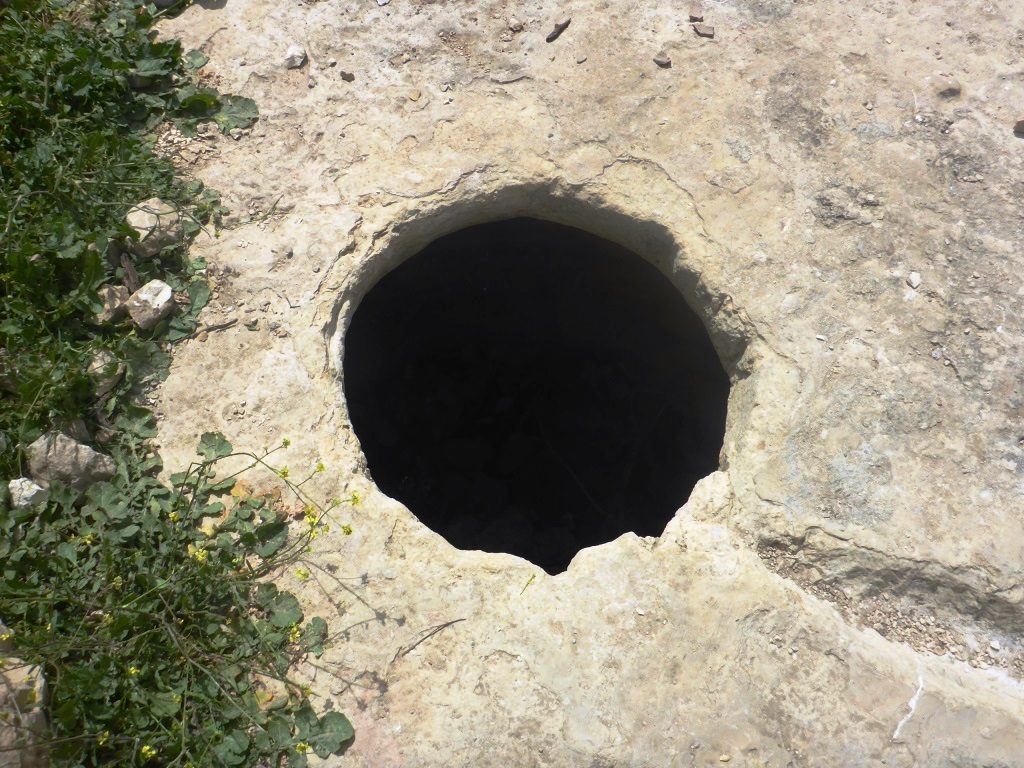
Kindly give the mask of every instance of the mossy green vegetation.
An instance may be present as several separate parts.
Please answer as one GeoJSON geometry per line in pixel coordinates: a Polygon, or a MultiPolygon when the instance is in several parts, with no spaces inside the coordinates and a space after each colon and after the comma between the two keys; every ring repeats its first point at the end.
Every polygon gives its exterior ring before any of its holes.
{"type": "MultiPolygon", "coordinates": [[[[167,247],[153,259],[134,259],[120,247],[132,233],[124,216],[135,203],[157,196],[185,214],[185,240],[203,227],[217,228],[222,210],[217,194],[177,175],[171,161],[154,154],[154,127],[171,120],[187,133],[200,121],[213,121],[224,131],[253,124],[256,104],[200,86],[195,75],[206,59],[152,33],[159,15],[178,11],[185,1],[163,10],[136,0],[0,0],[0,478],[6,480],[26,473],[26,446],[46,431],[75,428],[116,461],[117,474],[80,492],[53,482],[46,502],[15,510],[0,486],[0,613],[18,658],[41,667],[47,680],[48,746],[55,766],[201,766],[304,765],[311,751],[323,756],[343,750],[352,737],[351,724],[338,712],[316,715],[307,691],[286,681],[290,667],[307,654],[321,654],[328,630],[322,618],[306,619],[294,597],[275,588],[269,577],[301,554],[329,510],[314,504],[310,523],[295,537],[273,503],[259,496],[230,497],[235,478],[216,479],[215,468],[233,451],[221,435],[206,434],[198,449],[203,459],[167,486],[157,479],[161,461],[149,445],[155,432],[151,413],[138,405],[140,392],[165,373],[170,345],[194,332],[197,313],[209,296],[200,260],[190,259],[184,244],[167,247]],[[183,299],[179,311],[147,332],[127,321],[97,322],[102,286],[143,284],[158,277],[183,299]],[[88,368],[101,352],[125,371],[116,386],[100,395],[88,368]],[[277,680],[278,695],[269,698],[261,682],[277,680]]],[[[251,465],[267,465],[267,452],[247,455],[251,465]]],[[[287,483],[308,505],[298,484],[287,483]]]]}

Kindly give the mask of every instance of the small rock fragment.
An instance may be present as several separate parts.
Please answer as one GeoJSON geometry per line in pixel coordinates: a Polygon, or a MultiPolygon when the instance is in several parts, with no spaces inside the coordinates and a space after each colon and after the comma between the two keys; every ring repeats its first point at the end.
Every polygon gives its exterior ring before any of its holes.
{"type": "Polygon", "coordinates": [[[354,73],[341,70],[340,75],[341,79],[346,82],[352,82],[356,79],[354,73]]]}
{"type": "Polygon", "coordinates": [[[1017,120],[1015,124],[1013,129],[1014,135],[1020,138],[1024,138],[1024,118],[1020,118],[1022,119],[1017,120]]]}
{"type": "Polygon", "coordinates": [[[145,330],[151,329],[161,320],[167,317],[174,310],[173,293],[171,287],[163,281],[153,280],[143,286],[130,297],[127,303],[128,312],[134,322],[141,328],[145,330]]]}
{"type": "Polygon", "coordinates": [[[114,355],[105,349],[95,354],[87,370],[88,374],[94,385],[96,396],[101,397],[110,392],[119,382],[125,371],[124,365],[120,363],[114,355]]]}
{"type": "Polygon", "coordinates": [[[407,93],[407,97],[410,101],[417,102],[421,97],[421,91],[418,89],[412,89],[407,93]]]}
{"type": "Polygon", "coordinates": [[[959,97],[962,92],[962,84],[955,78],[948,75],[943,75],[938,78],[936,88],[936,92],[939,97],[945,99],[953,99],[959,97]]]}
{"type": "Polygon", "coordinates": [[[579,64],[585,63],[587,61],[587,57],[585,55],[581,55],[576,57],[576,63],[579,64]]]}
{"type": "Polygon", "coordinates": [[[661,50],[653,59],[654,63],[658,66],[662,68],[671,68],[671,60],[667,53],[661,50]]]}
{"type": "Polygon", "coordinates": [[[298,45],[292,45],[287,50],[284,60],[285,67],[288,69],[297,69],[302,67],[307,61],[307,55],[304,49],[298,45]]]}
{"type": "Polygon", "coordinates": [[[48,491],[30,479],[22,477],[9,481],[8,486],[12,506],[17,509],[26,508],[45,501],[48,496],[48,491]]]}
{"type": "Polygon", "coordinates": [[[130,296],[129,290],[121,285],[104,285],[99,288],[97,292],[103,308],[94,318],[95,324],[103,324],[119,320],[128,312],[126,304],[130,296]]]}
{"type": "Polygon", "coordinates": [[[920,274],[915,271],[911,271],[908,276],[906,282],[908,286],[915,290],[921,286],[922,282],[922,278],[920,274]]]}
{"type": "Polygon", "coordinates": [[[727,763],[731,761],[731,756],[727,754],[724,754],[719,756],[718,760],[723,763],[727,763]]]}
{"type": "Polygon", "coordinates": [[[35,479],[49,482],[58,481],[77,490],[84,490],[97,481],[110,479],[115,474],[115,465],[112,459],[62,433],[52,432],[43,435],[28,447],[30,473],[35,479]]]}
{"type": "Polygon", "coordinates": [[[715,30],[714,26],[702,23],[696,23],[692,25],[695,32],[699,37],[713,39],[715,34],[715,30]]]}
{"type": "Polygon", "coordinates": [[[511,17],[507,23],[508,29],[514,33],[517,33],[523,31],[525,25],[522,21],[515,17],[511,17]]]}
{"type": "Polygon", "coordinates": [[[571,17],[563,17],[555,22],[552,31],[546,36],[546,42],[551,43],[558,39],[571,23],[571,17]]]}
{"type": "Polygon", "coordinates": [[[138,240],[129,238],[128,245],[131,251],[139,258],[148,259],[158,255],[163,248],[180,243],[182,239],[182,216],[176,208],[159,198],[153,197],[131,208],[126,217],[127,225],[138,232],[138,240]]]}
{"type": "Polygon", "coordinates": [[[390,1],[391,0],[377,0],[377,4],[382,7],[388,5],[390,1]]]}
{"type": "Polygon", "coordinates": [[[704,13],[702,4],[698,2],[692,2],[689,7],[689,22],[704,22],[704,13]]]}

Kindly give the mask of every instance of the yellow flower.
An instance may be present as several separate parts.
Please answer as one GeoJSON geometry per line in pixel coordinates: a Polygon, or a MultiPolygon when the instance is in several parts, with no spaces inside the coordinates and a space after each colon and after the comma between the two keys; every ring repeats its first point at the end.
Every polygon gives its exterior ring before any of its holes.
{"type": "Polygon", "coordinates": [[[0,635],[0,642],[6,642],[10,640],[14,635],[10,632],[5,632],[0,635]]]}
{"type": "Polygon", "coordinates": [[[48,622],[46,626],[46,632],[52,632],[52,622],[48,622]]]}
{"type": "Polygon", "coordinates": [[[311,575],[309,571],[303,567],[298,567],[295,571],[296,575],[300,580],[304,582],[308,580],[311,575]]]}
{"type": "Polygon", "coordinates": [[[140,669],[134,665],[130,665],[127,671],[127,675],[130,677],[135,677],[140,673],[140,669]]]}
{"type": "Polygon", "coordinates": [[[188,548],[189,556],[201,564],[205,562],[208,556],[208,552],[204,549],[198,548],[189,543],[188,548]]]}
{"type": "Polygon", "coordinates": [[[342,532],[347,536],[352,534],[353,530],[351,525],[347,524],[342,526],[342,532]]]}
{"type": "Polygon", "coordinates": [[[300,742],[295,745],[295,751],[301,754],[306,754],[311,750],[311,746],[306,742],[300,742]]]}
{"type": "Polygon", "coordinates": [[[314,471],[317,473],[322,473],[327,469],[322,461],[318,461],[315,467],[314,471]]]}
{"type": "Polygon", "coordinates": [[[291,643],[297,643],[301,636],[301,631],[298,624],[293,624],[290,629],[288,636],[288,641],[291,643]]]}
{"type": "Polygon", "coordinates": [[[105,745],[109,740],[110,736],[110,732],[105,730],[97,738],[97,745],[101,746],[105,745]]]}
{"type": "Polygon", "coordinates": [[[157,750],[152,747],[148,745],[143,745],[140,752],[141,756],[144,761],[148,761],[157,755],[157,750]]]}
{"type": "Polygon", "coordinates": [[[180,514],[176,511],[172,511],[168,516],[169,522],[175,523],[180,520],[180,514]]]}
{"type": "Polygon", "coordinates": [[[282,447],[284,448],[288,448],[291,444],[291,440],[286,437],[282,439],[282,447]]]}
{"type": "Polygon", "coordinates": [[[287,479],[289,475],[289,471],[288,467],[283,467],[277,471],[278,476],[283,479],[287,479]]]}
{"type": "Polygon", "coordinates": [[[361,497],[359,493],[355,491],[353,491],[350,497],[350,501],[353,506],[358,506],[361,500],[361,497]]]}
{"type": "Polygon", "coordinates": [[[312,527],[316,524],[318,517],[315,508],[308,504],[303,510],[304,514],[304,519],[307,524],[312,527]]]}

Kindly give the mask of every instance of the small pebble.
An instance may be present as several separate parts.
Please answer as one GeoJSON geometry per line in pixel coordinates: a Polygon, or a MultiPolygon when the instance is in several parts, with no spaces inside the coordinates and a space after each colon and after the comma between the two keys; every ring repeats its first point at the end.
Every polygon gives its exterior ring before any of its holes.
{"type": "Polygon", "coordinates": [[[354,73],[349,72],[345,71],[341,71],[340,74],[341,79],[346,82],[352,82],[356,79],[354,73]]]}
{"type": "Polygon", "coordinates": [[[672,66],[670,58],[665,51],[660,51],[653,59],[654,63],[659,67],[664,68],[669,68],[672,66]]]}
{"type": "Polygon", "coordinates": [[[913,271],[909,273],[906,281],[907,285],[913,289],[918,289],[922,283],[922,279],[920,273],[913,271]]]}
{"type": "Polygon", "coordinates": [[[695,32],[699,37],[713,39],[715,35],[715,30],[714,26],[702,23],[696,23],[692,25],[695,32]]]}
{"type": "Polygon", "coordinates": [[[579,56],[575,59],[577,64],[581,64],[587,61],[587,57],[585,56],[579,56]]]}
{"type": "Polygon", "coordinates": [[[1014,126],[1013,131],[1014,135],[1020,138],[1024,138],[1024,118],[1020,118],[1022,119],[1017,120],[1014,126]]]}
{"type": "Polygon", "coordinates": [[[558,39],[571,23],[571,17],[563,17],[554,23],[553,29],[546,37],[546,42],[551,43],[558,39]]]}
{"type": "Polygon", "coordinates": [[[291,69],[297,69],[302,67],[307,61],[307,55],[304,49],[300,46],[296,45],[292,45],[287,50],[284,61],[286,68],[291,69]]]}
{"type": "Polygon", "coordinates": [[[727,763],[731,761],[731,756],[727,754],[724,754],[719,756],[718,760],[723,763],[727,763]]]}
{"type": "Polygon", "coordinates": [[[524,27],[524,23],[516,17],[511,17],[508,21],[507,25],[509,30],[515,33],[523,31],[524,27]]]}
{"type": "Polygon", "coordinates": [[[990,648],[995,651],[997,651],[1001,650],[1001,646],[999,642],[995,640],[994,640],[989,643],[990,648]]]}
{"type": "Polygon", "coordinates": [[[409,100],[414,102],[418,101],[421,97],[421,91],[418,89],[414,89],[408,92],[407,96],[409,100]]]}

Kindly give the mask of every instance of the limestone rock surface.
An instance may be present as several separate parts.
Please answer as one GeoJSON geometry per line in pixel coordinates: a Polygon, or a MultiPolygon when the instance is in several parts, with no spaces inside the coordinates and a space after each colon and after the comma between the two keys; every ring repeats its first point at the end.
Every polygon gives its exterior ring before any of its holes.
{"type": "Polygon", "coordinates": [[[306,487],[322,496],[353,500],[332,511],[332,532],[313,542],[317,578],[293,584],[308,611],[346,633],[303,673],[318,698],[352,717],[357,740],[336,766],[711,766],[903,766],[1024,766],[1024,389],[1024,208],[1024,146],[1013,131],[1024,112],[1024,90],[1013,86],[1024,50],[1024,4],[1005,2],[969,9],[957,2],[845,4],[726,0],[699,8],[714,38],[696,35],[678,2],[536,3],[290,3],[232,0],[193,5],[162,28],[197,49],[217,33],[207,69],[225,89],[257,100],[261,120],[237,141],[218,136],[191,172],[220,191],[234,218],[230,237],[198,237],[194,252],[208,261],[216,292],[201,322],[218,331],[179,346],[161,394],[160,438],[168,471],[186,468],[202,431],[221,429],[236,447],[257,448],[291,438],[281,463],[329,467],[306,487]],[[704,320],[733,382],[720,471],[703,481],[660,537],[627,536],[581,552],[565,572],[552,576],[512,555],[457,551],[375,487],[346,411],[340,365],[347,323],[366,292],[390,269],[441,235],[479,222],[527,215],[575,226],[620,243],[662,268],[704,320]],[[298,28],[317,81],[280,63],[298,28]],[[572,22],[552,44],[544,41],[555,20],[571,12],[572,22]],[[673,66],[661,69],[651,60],[662,50],[673,66]]]}

